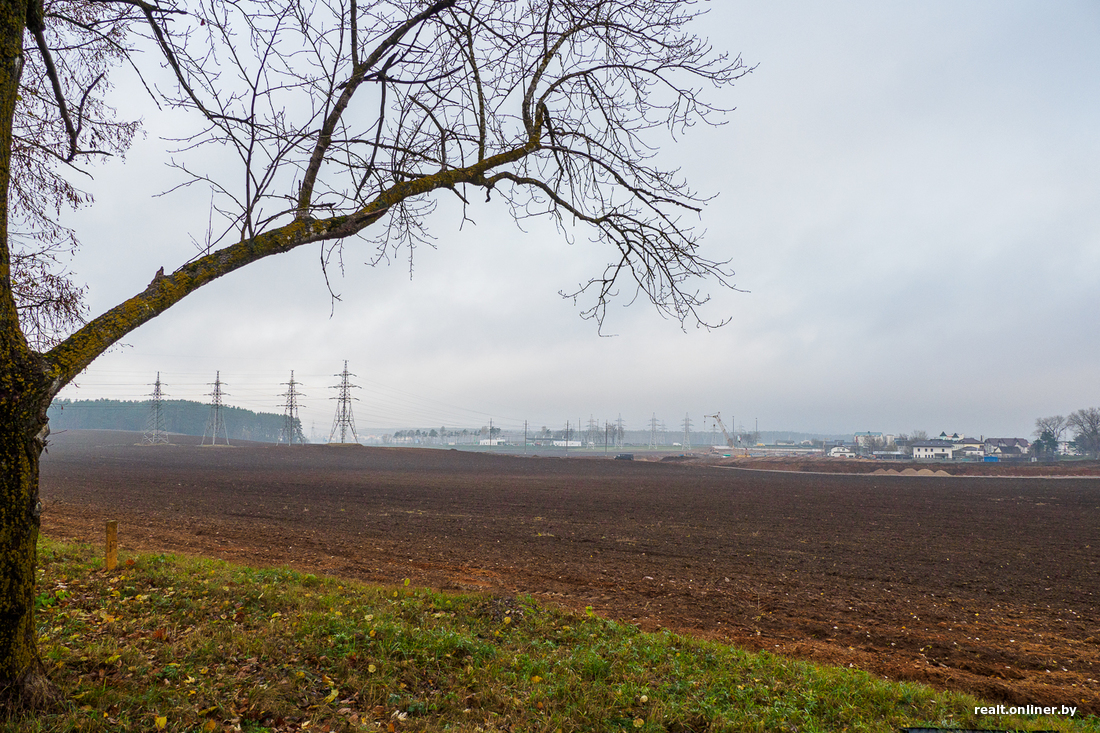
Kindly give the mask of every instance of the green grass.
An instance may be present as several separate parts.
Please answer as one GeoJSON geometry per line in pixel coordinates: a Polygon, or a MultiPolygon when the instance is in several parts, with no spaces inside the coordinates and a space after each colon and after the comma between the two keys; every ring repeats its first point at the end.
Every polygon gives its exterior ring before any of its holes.
{"type": "Polygon", "coordinates": [[[662,632],[645,633],[632,626],[541,607],[530,599],[442,594],[412,587],[382,588],[279,569],[256,569],[215,561],[159,555],[134,556],[108,574],[93,548],[41,542],[38,607],[43,661],[72,703],[61,712],[0,724],[4,731],[389,731],[894,731],[906,725],[1100,731],[1099,720],[974,716],[975,699],[917,685],[885,681],[858,670],[830,668],[662,632]]]}

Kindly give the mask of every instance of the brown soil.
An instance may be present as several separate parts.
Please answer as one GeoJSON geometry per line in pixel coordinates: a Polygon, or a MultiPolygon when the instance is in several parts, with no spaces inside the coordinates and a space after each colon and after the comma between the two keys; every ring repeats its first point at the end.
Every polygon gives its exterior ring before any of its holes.
{"type": "Polygon", "coordinates": [[[1025,460],[1007,460],[999,462],[965,461],[954,462],[930,461],[917,461],[899,462],[868,459],[857,459],[786,456],[717,458],[701,456],[696,461],[721,465],[768,470],[783,470],[807,472],[842,473],[880,473],[908,471],[942,472],[955,476],[1046,477],[1074,477],[1089,476],[1100,477],[1100,461],[1093,460],[1071,459],[1052,462],[1032,462],[1025,460]]]}
{"type": "Polygon", "coordinates": [[[105,518],[119,519],[122,549],[188,552],[260,565],[279,564],[388,584],[409,576],[415,584],[440,588],[528,593],[575,609],[589,606],[610,617],[731,641],[746,647],[867,670],[894,679],[914,680],[1011,704],[1074,705],[1084,712],[1100,712],[1100,479],[989,478],[821,474],[751,470],[691,463],[532,458],[425,449],[246,446],[233,448],[137,447],[129,434],[73,431],[56,437],[42,463],[43,527],[50,536],[100,541],[105,518]]]}

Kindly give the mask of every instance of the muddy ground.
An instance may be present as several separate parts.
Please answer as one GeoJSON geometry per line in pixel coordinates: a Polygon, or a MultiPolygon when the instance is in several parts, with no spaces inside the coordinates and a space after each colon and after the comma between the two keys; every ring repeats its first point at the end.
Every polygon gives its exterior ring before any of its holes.
{"type": "Polygon", "coordinates": [[[188,552],[260,565],[275,564],[387,583],[410,577],[415,584],[447,589],[526,593],[573,608],[593,607],[597,612],[651,629],[661,626],[768,651],[866,670],[894,679],[914,680],[1011,704],[1071,705],[1100,715],[1100,478],[999,478],[819,474],[753,470],[683,461],[654,462],[522,457],[412,448],[134,446],[134,434],[75,431],[55,436],[42,465],[43,528],[51,536],[101,542],[103,520],[118,519],[123,550],[188,552]]]}

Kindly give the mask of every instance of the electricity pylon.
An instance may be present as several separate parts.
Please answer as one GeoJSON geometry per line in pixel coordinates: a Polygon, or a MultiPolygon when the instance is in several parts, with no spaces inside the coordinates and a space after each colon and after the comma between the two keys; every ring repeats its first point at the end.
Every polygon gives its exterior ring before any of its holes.
{"type": "Polygon", "coordinates": [[[158,370],[153,390],[150,396],[150,413],[146,429],[143,435],[142,445],[165,445],[169,443],[164,423],[163,405],[162,404],[164,395],[158,370]]]}
{"type": "Polygon", "coordinates": [[[598,421],[594,419],[594,416],[590,414],[590,418],[587,425],[585,440],[589,447],[596,445],[598,441],[599,431],[598,421]]]}
{"type": "Polygon", "coordinates": [[[657,428],[658,422],[654,412],[650,422],[650,436],[649,449],[657,449],[657,428]]]}
{"type": "Polygon", "coordinates": [[[211,408],[210,417],[203,436],[201,445],[206,445],[207,434],[211,437],[211,445],[217,445],[218,434],[221,433],[227,446],[229,442],[226,426],[221,411],[223,405],[222,398],[227,395],[222,389],[223,385],[220,381],[220,371],[216,371],[216,381],[212,385],[214,390],[206,396],[211,396],[211,408]]]}
{"type": "Polygon", "coordinates": [[[354,443],[359,443],[355,428],[351,401],[356,398],[351,397],[350,389],[359,387],[351,384],[349,378],[356,375],[349,373],[345,359],[343,372],[335,376],[342,378],[340,384],[330,388],[339,390],[337,397],[331,398],[337,400],[338,404],[332,430],[330,434],[328,442],[344,444],[349,442],[347,438],[350,433],[354,443]],[[339,431],[339,440],[333,440],[339,431]]]}
{"type": "Polygon", "coordinates": [[[291,370],[289,383],[282,383],[288,387],[287,391],[281,396],[285,398],[283,427],[280,433],[279,444],[292,445],[296,443],[305,444],[306,440],[302,431],[298,413],[298,407],[297,398],[303,395],[296,390],[299,385],[294,378],[294,371],[291,370]]]}
{"type": "Polygon", "coordinates": [[[683,421],[684,432],[683,445],[684,450],[690,450],[691,446],[690,441],[690,431],[692,423],[690,416],[687,412],[683,421]]]}

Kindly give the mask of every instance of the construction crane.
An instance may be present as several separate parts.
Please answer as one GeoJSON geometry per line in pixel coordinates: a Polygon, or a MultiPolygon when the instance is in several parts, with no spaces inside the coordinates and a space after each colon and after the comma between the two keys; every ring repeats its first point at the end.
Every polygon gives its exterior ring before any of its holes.
{"type": "Polygon", "coordinates": [[[704,419],[713,418],[721,429],[724,437],[729,448],[733,449],[737,447],[736,442],[729,434],[720,416],[720,412],[717,412],[712,415],[704,415],[704,419]]]}

